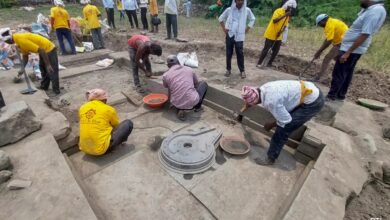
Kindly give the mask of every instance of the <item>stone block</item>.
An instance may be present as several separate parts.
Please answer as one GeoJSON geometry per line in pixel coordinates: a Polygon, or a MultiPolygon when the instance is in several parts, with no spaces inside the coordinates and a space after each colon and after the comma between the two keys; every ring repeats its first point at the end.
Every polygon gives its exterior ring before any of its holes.
{"type": "Polygon", "coordinates": [[[10,190],[16,190],[26,188],[31,186],[32,182],[33,181],[28,180],[16,179],[8,183],[7,188],[10,190]]]}
{"type": "Polygon", "coordinates": [[[307,130],[304,135],[302,139],[302,142],[306,143],[307,145],[311,145],[312,147],[317,148],[321,150],[325,147],[325,145],[321,140],[310,134],[310,129],[307,129],[307,130]]]}
{"type": "Polygon", "coordinates": [[[71,131],[70,124],[68,120],[66,118],[62,113],[57,111],[44,118],[42,122],[43,126],[43,130],[44,130],[51,133],[57,141],[62,139],[68,136],[71,131]]]}
{"type": "Polygon", "coordinates": [[[318,148],[311,145],[307,144],[303,142],[298,146],[297,150],[302,153],[303,153],[308,156],[314,159],[317,159],[320,154],[322,150],[322,148],[318,148]]]}
{"type": "Polygon", "coordinates": [[[0,170],[2,170],[6,169],[11,165],[9,156],[4,152],[5,151],[0,150],[0,170]]]}
{"type": "Polygon", "coordinates": [[[107,103],[107,104],[112,106],[121,104],[127,101],[127,98],[121,93],[116,93],[112,95],[108,98],[107,103]]]}
{"type": "Polygon", "coordinates": [[[72,147],[76,146],[78,144],[79,140],[79,136],[71,132],[68,136],[58,141],[59,149],[60,147],[61,152],[63,152],[67,150],[72,147]]]}
{"type": "Polygon", "coordinates": [[[41,128],[41,124],[29,106],[23,101],[19,101],[10,104],[4,107],[0,111],[0,146],[16,142],[35,131],[39,130],[41,128]]]}
{"type": "Polygon", "coordinates": [[[1,171],[0,172],[0,184],[5,182],[9,180],[11,177],[13,173],[11,171],[7,170],[3,170],[1,171]]]}
{"type": "Polygon", "coordinates": [[[296,151],[294,155],[294,158],[299,162],[305,165],[307,165],[312,159],[313,161],[313,159],[303,153],[299,151],[296,151]]]}
{"type": "Polygon", "coordinates": [[[389,127],[385,127],[382,129],[383,133],[383,137],[386,138],[390,139],[390,125],[389,127]]]}
{"type": "Polygon", "coordinates": [[[383,171],[382,176],[383,174],[383,180],[386,184],[390,184],[390,163],[386,162],[388,163],[384,163],[382,167],[383,171]]]}

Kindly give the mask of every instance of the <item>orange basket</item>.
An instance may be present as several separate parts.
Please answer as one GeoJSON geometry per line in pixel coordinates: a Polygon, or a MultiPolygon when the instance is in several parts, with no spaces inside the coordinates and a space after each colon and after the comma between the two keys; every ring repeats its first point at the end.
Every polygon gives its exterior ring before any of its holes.
{"type": "Polygon", "coordinates": [[[154,108],[158,108],[162,106],[167,102],[168,98],[168,96],[164,94],[153,94],[153,93],[144,97],[143,100],[144,104],[148,105],[150,107],[154,108]]]}

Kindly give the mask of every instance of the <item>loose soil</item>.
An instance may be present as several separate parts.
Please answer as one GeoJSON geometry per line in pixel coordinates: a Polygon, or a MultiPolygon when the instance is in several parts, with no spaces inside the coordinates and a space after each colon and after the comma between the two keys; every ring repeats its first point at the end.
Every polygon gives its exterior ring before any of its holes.
{"type": "Polygon", "coordinates": [[[385,220],[390,218],[390,185],[388,185],[379,180],[372,180],[366,184],[359,195],[350,200],[349,204],[347,205],[344,220],[369,219],[374,218],[381,219],[385,220]]]}
{"type": "MultiPolygon", "coordinates": [[[[204,36],[200,36],[196,42],[191,41],[187,43],[180,43],[164,40],[165,33],[159,33],[157,34],[147,34],[154,40],[158,41],[163,46],[163,57],[172,53],[196,51],[199,62],[199,68],[195,70],[203,77],[208,79],[208,81],[219,84],[223,84],[230,87],[239,87],[248,83],[242,80],[234,74],[234,68],[236,68],[235,59],[234,55],[232,60],[233,72],[232,76],[228,79],[215,78],[214,75],[223,75],[225,72],[225,47],[222,41],[218,42],[203,40],[204,36]]],[[[355,73],[346,98],[354,102],[359,98],[367,98],[377,100],[385,103],[390,104],[390,75],[374,72],[364,69],[357,69],[355,73]]],[[[273,64],[276,66],[269,70],[275,70],[297,76],[306,68],[310,62],[296,57],[284,55],[282,51],[273,64]]],[[[251,73],[256,73],[257,69],[254,67],[257,61],[260,50],[248,43],[245,49],[245,65],[248,78],[250,83],[254,84],[258,84],[262,83],[266,80],[274,80],[278,79],[274,75],[270,74],[269,79],[259,78],[249,78],[251,73]]],[[[127,47],[126,43],[131,34],[123,33],[116,33],[110,32],[105,35],[106,44],[108,48],[117,51],[123,51],[127,47]]],[[[314,62],[303,77],[309,78],[319,71],[321,60],[314,62]]],[[[329,88],[331,81],[331,74],[334,64],[332,63],[329,68],[327,73],[322,78],[319,83],[329,88]]],[[[195,36],[190,37],[195,38],[195,36]]]]}

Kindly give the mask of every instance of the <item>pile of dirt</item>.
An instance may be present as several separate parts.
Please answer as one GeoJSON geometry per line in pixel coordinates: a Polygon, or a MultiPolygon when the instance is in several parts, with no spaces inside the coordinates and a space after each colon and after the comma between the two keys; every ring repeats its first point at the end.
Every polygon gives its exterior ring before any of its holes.
{"type": "Polygon", "coordinates": [[[347,205],[344,220],[369,219],[374,219],[372,218],[381,219],[390,219],[390,185],[388,185],[379,180],[374,179],[367,183],[362,190],[359,196],[353,197],[347,205]]]}
{"type": "MultiPolygon", "coordinates": [[[[359,98],[367,98],[377,100],[385,103],[390,104],[390,75],[380,74],[382,73],[376,73],[366,69],[359,69],[355,71],[352,82],[348,91],[347,96],[348,99],[355,101],[359,98]]],[[[309,62],[294,57],[279,55],[274,63],[275,69],[279,71],[284,72],[298,76],[309,64],[309,62]]],[[[322,77],[320,83],[326,86],[330,87],[331,82],[332,78],[332,72],[334,65],[330,65],[327,74],[322,77]]],[[[310,66],[306,73],[303,77],[310,79],[319,70],[321,63],[319,62],[310,66]]]]}

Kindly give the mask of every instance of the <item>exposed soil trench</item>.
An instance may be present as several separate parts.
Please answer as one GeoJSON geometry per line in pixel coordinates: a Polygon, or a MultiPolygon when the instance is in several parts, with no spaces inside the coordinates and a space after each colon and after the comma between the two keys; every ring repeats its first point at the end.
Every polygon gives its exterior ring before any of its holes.
{"type": "MultiPolygon", "coordinates": [[[[166,41],[155,39],[160,42],[163,48],[163,55],[168,55],[169,53],[188,52],[196,51],[200,66],[197,71],[208,79],[210,75],[216,74],[223,75],[225,71],[225,47],[222,43],[204,42],[200,42],[178,43],[170,41],[166,41]]],[[[368,98],[377,100],[385,103],[390,104],[390,76],[381,73],[377,73],[363,69],[359,69],[355,71],[354,77],[347,96],[348,99],[355,101],[359,98],[368,98]]],[[[309,62],[295,57],[279,55],[274,62],[275,68],[272,69],[282,72],[297,76],[306,68],[309,62]]],[[[105,35],[106,41],[106,46],[110,49],[116,51],[124,51],[127,47],[126,43],[130,35],[126,34],[109,33],[105,35]]],[[[245,65],[249,73],[252,69],[252,74],[255,74],[257,70],[254,68],[259,53],[258,49],[245,48],[245,52],[246,56],[245,65]]],[[[316,61],[307,71],[304,77],[309,78],[315,74],[320,69],[321,61],[316,61]]],[[[331,73],[333,69],[333,63],[328,70],[327,74],[321,79],[320,83],[325,86],[329,87],[331,82],[331,73]]],[[[236,78],[228,81],[227,84],[239,86],[243,82],[238,76],[236,78]]],[[[220,80],[210,79],[215,83],[227,83],[220,80]]],[[[233,57],[233,72],[235,67],[235,54],[233,57]]],[[[250,79],[254,83],[259,83],[259,81],[250,79]]]]}

